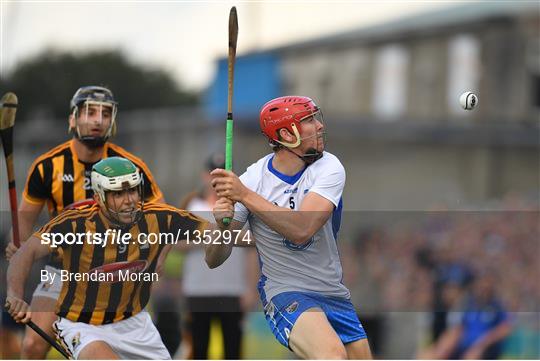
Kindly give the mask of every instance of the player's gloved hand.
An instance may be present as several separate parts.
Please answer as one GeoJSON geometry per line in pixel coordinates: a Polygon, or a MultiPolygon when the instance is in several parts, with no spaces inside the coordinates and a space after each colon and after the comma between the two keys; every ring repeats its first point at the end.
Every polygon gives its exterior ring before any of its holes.
{"type": "Polygon", "coordinates": [[[18,323],[28,323],[31,319],[31,314],[29,305],[23,300],[17,297],[8,295],[6,298],[6,302],[5,306],[7,311],[14,320],[18,323]]]}
{"type": "Polygon", "coordinates": [[[234,215],[234,202],[228,198],[224,197],[220,197],[214,205],[213,212],[214,217],[216,221],[220,227],[225,227],[223,223],[223,219],[226,218],[232,219],[234,215]]]}
{"type": "Polygon", "coordinates": [[[13,241],[10,241],[7,246],[5,250],[6,259],[9,261],[13,255],[14,255],[18,248],[15,245],[13,241]]]}
{"type": "Polygon", "coordinates": [[[248,192],[248,189],[243,185],[238,176],[231,171],[224,170],[219,168],[214,170],[210,173],[213,178],[211,183],[219,197],[226,197],[236,202],[241,202],[248,192]]]}

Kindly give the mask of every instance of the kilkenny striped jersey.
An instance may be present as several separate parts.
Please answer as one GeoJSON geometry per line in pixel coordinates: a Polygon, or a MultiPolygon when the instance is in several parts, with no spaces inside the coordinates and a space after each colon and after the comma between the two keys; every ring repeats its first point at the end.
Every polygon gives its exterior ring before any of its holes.
{"type": "MultiPolygon", "coordinates": [[[[72,139],[54,148],[36,159],[30,168],[23,193],[24,199],[30,203],[40,205],[47,203],[48,210],[51,217],[58,215],[66,207],[73,203],[92,198],[93,192],[91,185],[91,171],[94,163],[86,163],[79,160],[75,151],[72,139]]],[[[146,202],[155,201],[163,197],[162,193],[145,163],[140,159],[118,146],[107,142],[104,146],[102,158],[118,156],[131,160],[140,170],[143,174],[144,182],[144,193],[146,202]]]]}
{"type": "Polygon", "coordinates": [[[204,229],[207,225],[206,221],[189,212],[159,203],[145,203],[142,217],[130,228],[114,229],[97,204],[64,211],[40,229],[33,235],[45,243],[54,234],[64,234],[84,235],[81,241],[65,242],[58,246],[63,249],[63,285],[56,307],[57,314],[74,322],[82,322],[97,325],[108,324],[129,318],[144,309],[149,300],[151,287],[159,254],[165,246],[165,242],[138,242],[141,233],[145,237],[151,234],[167,233],[177,235],[204,229]],[[109,233],[105,246],[86,241],[97,235],[106,236],[108,229],[109,233]],[[118,242],[118,236],[113,243],[114,231],[129,235],[129,242],[118,242]],[[125,277],[130,274],[136,277],[125,277]]]}

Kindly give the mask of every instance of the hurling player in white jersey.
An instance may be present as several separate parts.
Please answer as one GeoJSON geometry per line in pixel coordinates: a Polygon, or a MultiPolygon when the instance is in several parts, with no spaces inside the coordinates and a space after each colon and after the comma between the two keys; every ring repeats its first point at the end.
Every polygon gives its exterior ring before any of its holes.
{"type": "MultiPolygon", "coordinates": [[[[214,209],[214,216],[220,224],[224,217],[234,217],[230,229],[241,229],[247,221],[256,242],[261,268],[259,291],[267,321],[277,340],[300,357],[308,359],[364,359],[372,357],[365,332],[350,301],[350,293],[342,282],[342,269],[337,246],[337,235],[340,227],[342,204],[341,198],[345,182],[345,170],[336,156],[324,151],[324,126],[320,109],[310,98],[299,96],[285,96],[270,101],[263,106],[260,113],[260,124],[262,132],[269,140],[274,151],[249,167],[240,178],[232,172],[221,169],[214,170],[212,183],[219,197],[214,209]]],[[[206,262],[212,268],[221,265],[230,255],[232,246],[214,244],[206,248],[206,262]]]]}

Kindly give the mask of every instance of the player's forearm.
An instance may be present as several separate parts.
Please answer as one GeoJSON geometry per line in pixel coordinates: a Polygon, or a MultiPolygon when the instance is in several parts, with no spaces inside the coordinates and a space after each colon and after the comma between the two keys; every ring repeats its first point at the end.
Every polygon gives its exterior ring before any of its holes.
{"type": "Polygon", "coordinates": [[[31,236],[34,230],[34,226],[41,212],[43,206],[31,204],[23,199],[20,206],[18,211],[19,229],[19,233],[21,242],[27,241],[31,236]]]}
{"type": "Polygon", "coordinates": [[[211,240],[210,244],[205,246],[205,260],[209,268],[213,269],[219,266],[225,262],[229,257],[232,251],[235,242],[222,242],[223,231],[232,231],[236,230],[239,231],[242,229],[242,225],[238,221],[234,221],[227,227],[223,225],[219,226],[215,224],[208,224],[208,228],[212,231],[211,233],[217,238],[211,240]],[[213,232],[218,229],[219,229],[219,232],[213,232]]]}
{"type": "Polygon", "coordinates": [[[272,229],[282,235],[287,239],[296,244],[301,244],[311,238],[315,232],[315,221],[312,212],[293,211],[293,210],[277,206],[268,201],[253,191],[249,191],[241,202],[253,213],[272,229]]]}
{"type": "Polygon", "coordinates": [[[40,239],[32,236],[21,247],[13,256],[10,261],[7,272],[7,294],[18,298],[22,298],[24,294],[24,286],[33,263],[38,259],[48,254],[49,250],[48,246],[41,244],[40,239]]]}
{"type": "Polygon", "coordinates": [[[19,298],[23,298],[24,294],[24,286],[33,263],[34,259],[34,255],[28,252],[21,252],[19,251],[14,254],[10,261],[7,271],[7,295],[12,296],[19,298]]]}
{"type": "Polygon", "coordinates": [[[36,221],[39,214],[34,214],[30,212],[24,211],[19,211],[19,233],[21,242],[24,242],[28,240],[32,234],[34,225],[36,221]]]}
{"type": "Polygon", "coordinates": [[[226,261],[230,255],[232,251],[232,244],[211,244],[206,246],[205,251],[205,260],[208,267],[212,269],[218,267],[226,261]]]}

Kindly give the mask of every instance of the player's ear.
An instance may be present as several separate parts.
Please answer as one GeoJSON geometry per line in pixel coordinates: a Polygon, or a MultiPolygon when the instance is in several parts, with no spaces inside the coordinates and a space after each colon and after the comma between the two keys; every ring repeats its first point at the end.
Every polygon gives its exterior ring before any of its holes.
{"type": "Polygon", "coordinates": [[[294,143],[296,140],[294,135],[289,132],[286,128],[281,128],[279,131],[279,139],[285,142],[290,143],[294,143]]]}
{"type": "Polygon", "coordinates": [[[69,126],[69,130],[76,128],[76,121],[75,116],[72,112],[69,116],[68,120],[69,126]]]}

